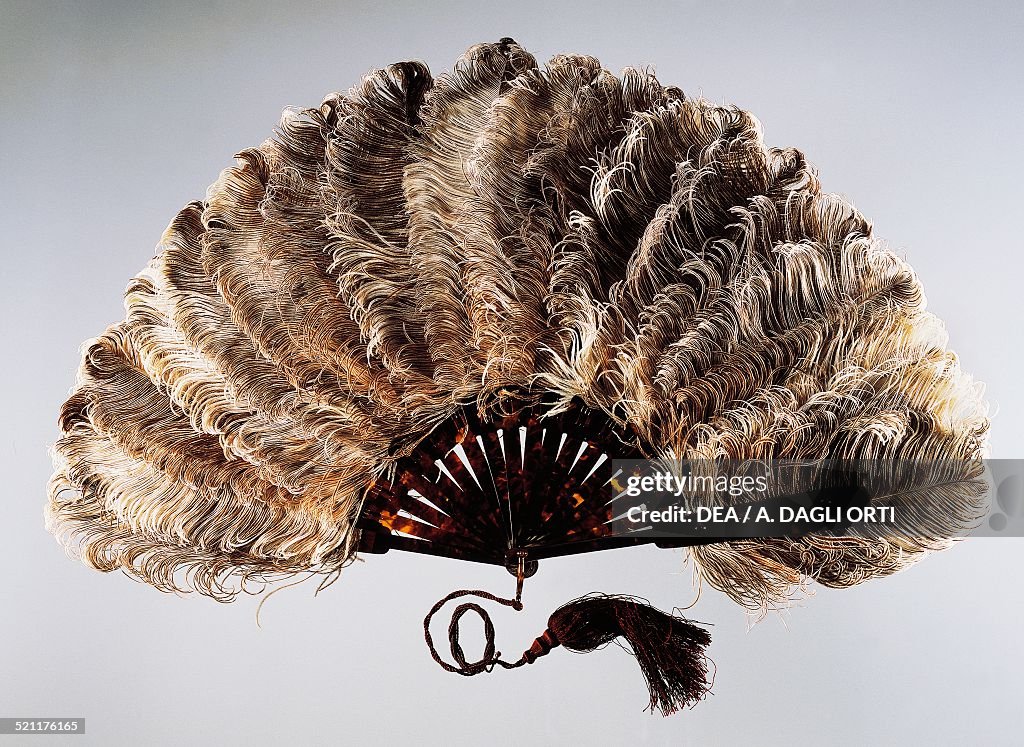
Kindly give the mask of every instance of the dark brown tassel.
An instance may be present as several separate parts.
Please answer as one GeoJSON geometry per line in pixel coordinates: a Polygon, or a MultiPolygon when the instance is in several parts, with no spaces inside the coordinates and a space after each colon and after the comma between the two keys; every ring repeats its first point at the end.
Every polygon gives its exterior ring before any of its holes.
{"type": "Polygon", "coordinates": [[[429,628],[431,618],[450,599],[468,595],[480,596],[518,609],[522,608],[518,593],[515,600],[500,598],[486,592],[466,590],[452,593],[438,602],[424,620],[425,639],[435,660],[447,670],[471,676],[499,665],[509,670],[533,662],[559,645],[576,652],[585,653],[601,648],[621,636],[630,646],[647,681],[651,697],[649,709],[657,708],[666,716],[697,702],[709,691],[707,660],[704,650],[711,640],[708,632],[682,617],[664,613],[635,597],[594,593],[574,600],[558,608],[549,618],[547,628],[516,662],[503,661],[494,646],[494,629],[486,612],[476,604],[464,604],[457,608],[449,626],[449,642],[458,667],[443,661],[434,647],[429,628]],[[487,643],[483,658],[476,662],[467,663],[459,642],[459,619],[467,611],[474,611],[484,620],[487,643]]]}
{"type": "Polygon", "coordinates": [[[560,644],[568,649],[584,653],[598,649],[620,636],[628,642],[646,678],[651,696],[650,711],[656,707],[666,716],[698,701],[708,691],[706,646],[710,644],[711,634],[686,619],[661,612],[638,598],[626,596],[591,594],[563,605],[549,617],[547,632],[538,639],[527,653],[536,652],[560,644]]]}

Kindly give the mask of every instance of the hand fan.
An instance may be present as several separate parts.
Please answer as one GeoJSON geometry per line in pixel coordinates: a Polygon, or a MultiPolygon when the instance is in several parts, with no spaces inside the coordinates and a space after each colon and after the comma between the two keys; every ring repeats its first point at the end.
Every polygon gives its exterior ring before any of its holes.
{"type": "MultiPolygon", "coordinates": [[[[515,599],[461,590],[440,601],[424,623],[430,651],[448,670],[466,674],[529,663],[555,646],[587,651],[624,637],[649,681],[652,707],[669,714],[707,692],[706,632],[695,624],[622,595],[588,595],[555,611],[546,630],[516,661],[499,660],[489,619],[476,602],[457,605],[450,629],[453,665],[434,650],[429,620],[445,601],[474,594],[519,609],[523,581],[543,558],[641,543],[645,537],[612,534],[609,486],[615,459],[945,459],[956,467],[904,500],[935,500],[937,529],[956,524],[977,497],[968,487],[985,455],[988,421],[981,388],[962,372],[911,268],[873,237],[870,225],[845,199],[824,192],[800,151],[765,147],[759,121],[742,110],[688,97],[641,69],[612,75],[590,56],[561,55],[542,66],[513,40],[471,47],[452,71],[433,79],[425,65],[406,61],[372,73],[348,93],[330,95],[317,109],[287,110],[273,139],[239,153],[202,201],[185,206],[167,228],[153,261],[127,286],[125,319],[86,343],[76,387],[62,409],[46,518],[50,529],[92,568],[123,571],[163,590],[196,590],[225,602],[258,583],[309,570],[332,579],[359,554],[408,551],[506,566],[518,579],[515,599]],[[470,611],[482,616],[489,642],[481,661],[468,663],[458,640],[459,619],[470,611]]],[[[688,547],[698,578],[754,610],[780,605],[808,579],[839,588],[893,573],[952,541],[938,529],[924,536],[768,537],[696,543],[688,547]]]]}

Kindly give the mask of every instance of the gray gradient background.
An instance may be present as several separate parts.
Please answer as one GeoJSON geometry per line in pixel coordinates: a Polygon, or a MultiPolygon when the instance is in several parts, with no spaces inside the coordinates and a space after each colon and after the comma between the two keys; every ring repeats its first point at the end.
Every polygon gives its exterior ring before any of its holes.
{"type": "MultiPolygon", "coordinates": [[[[512,36],[542,59],[563,51],[593,53],[611,70],[653,63],[662,82],[751,110],[761,119],[768,144],[801,147],[818,167],[825,188],[849,196],[894,248],[909,258],[925,283],[930,307],[945,321],[964,366],[987,385],[994,412],[993,457],[1024,457],[1024,395],[1021,391],[1021,130],[1022,12],[1018,3],[606,3],[366,3],[18,4],[0,2],[0,88],[3,404],[0,594],[0,716],[85,716],[87,737],[32,738],[31,745],[61,739],[74,744],[476,744],[1013,743],[1019,739],[1022,678],[1022,540],[971,540],[894,577],[844,591],[825,590],[751,628],[743,612],[717,592],[707,589],[690,615],[714,624],[711,654],[719,669],[713,697],[670,720],[644,713],[644,683],[634,661],[615,647],[584,657],[559,651],[526,670],[465,679],[440,671],[424,649],[419,621],[434,601],[456,587],[512,592],[512,579],[501,569],[397,553],[358,564],[316,599],[310,583],[286,590],[269,601],[257,630],[253,597],[226,607],[197,596],[180,598],[69,562],[41,524],[56,413],[72,382],[80,343],[122,317],[121,293],[131,275],[145,266],[165,225],[181,206],[202,194],[235,152],[267,137],[285,105],[316,105],[327,92],[346,89],[371,68],[415,57],[442,72],[472,43],[512,36]]],[[[679,553],[642,547],[547,562],[527,586],[525,613],[495,612],[500,649],[519,652],[558,604],[590,590],[641,594],[663,608],[691,603],[696,595],[679,553]]]]}

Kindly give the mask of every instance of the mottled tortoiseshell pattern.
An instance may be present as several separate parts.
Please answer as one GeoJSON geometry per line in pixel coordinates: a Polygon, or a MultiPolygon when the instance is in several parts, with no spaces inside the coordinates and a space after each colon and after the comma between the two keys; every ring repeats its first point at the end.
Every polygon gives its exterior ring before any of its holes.
{"type": "Polygon", "coordinates": [[[463,407],[422,442],[410,456],[398,460],[393,478],[376,480],[368,490],[358,525],[362,532],[360,551],[384,552],[392,548],[502,565],[519,555],[535,559],[633,544],[649,540],[612,536],[613,459],[642,457],[625,433],[617,432],[606,417],[578,405],[569,411],[541,419],[538,408],[524,408],[514,415],[482,422],[471,407],[463,407]],[[457,453],[461,445],[465,460],[457,453]]]}

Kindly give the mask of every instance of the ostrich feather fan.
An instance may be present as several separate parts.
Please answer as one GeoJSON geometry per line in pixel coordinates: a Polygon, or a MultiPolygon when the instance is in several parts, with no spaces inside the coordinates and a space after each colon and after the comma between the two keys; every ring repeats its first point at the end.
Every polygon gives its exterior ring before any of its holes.
{"type": "MultiPolygon", "coordinates": [[[[47,516],[50,529],[89,565],[102,571],[120,570],[166,591],[191,589],[228,601],[248,583],[308,570],[332,577],[359,551],[359,513],[367,491],[464,412],[484,424],[527,411],[542,422],[580,412],[623,435],[636,454],[694,459],[956,459],[968,475],[984,456],[988,421],[980,387],[962,372],[910,266],[874,238],[870,224],[843,198],[825,192],[800,151],[765,147],[759,121],[745,111],[687,96],[641,69],[612,75],[590,56],[558,55],[544,66],[508,39],[472,47],[451,71],[434,79],[423,64],[406,61],[372,73],[348,93],[329,95],[319,107],[286,113],[272,139],[238,154],[201,201],[184,206],[167,227],[154,258],[126,288],[126,318],[86,343],[75,389],[62,409],[47,516]]],[[[948,539],[811,536],[727,541],[690,548],[699,578],[753,609],[777,604],[806,579],[843,587],[902,569],[948,539]]]]}

